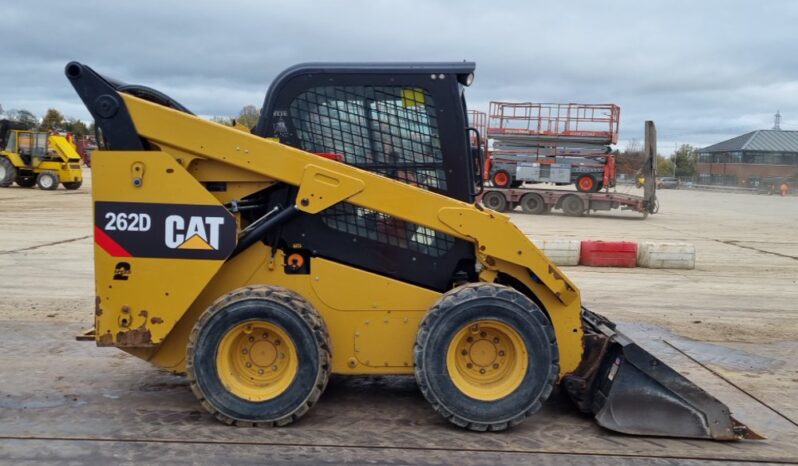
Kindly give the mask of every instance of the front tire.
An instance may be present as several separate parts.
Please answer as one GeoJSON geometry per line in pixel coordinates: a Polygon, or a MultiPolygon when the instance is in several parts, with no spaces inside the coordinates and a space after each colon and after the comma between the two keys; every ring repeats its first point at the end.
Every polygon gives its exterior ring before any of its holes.
{"type": "Polygon", "coordinates": [[[306,413],[319,399],[327,384],[330,374],[330,345],[328,332],[321,317],[308,301],[290,290],[277,286],[252,286],[236,290],[219,299],[205,311],[193,328],[187,350],[187,373],[191,388],[204,407],[219,420],[228,424],[282,426],[292,423],[306,413]]]}
{"type": "Polygon", "coordinates": [[[514,181],[510,174],[505,170],[497,170],[493,175],[491,181],[494,186],[500,188],[510,188],[514,182],[514,181]]]}
{"type": "Polygon", "coordinates": [[[59,186],[60,180],[56,172],[50,171],[44,171],[38,174],[36,179],[36,183],[39,188],[43,190],[55,190],[59,186]]]}
{"type": "Polygon", "coordinates": [[[67,190],[76,190],[81,187],[82,183],[82,179],[78,181],[70,182],[66,182],[62,183],[67,190]]]}
{"type": "Polygon", "coordinates": [[[558,375],[559,359],[554,330],[546,315],[536,304],[514,289],[496,284],[476,283],[458,287],[444,294],[422,320],[414,349],[415,374],[417,382],[424,396],[436,411],[455,425],[475,431],[502,430],[519,423],[539,410],[552,391],[558,375]]]}
{"type": "Polygon", "coordinates": [[[595,179],[592,175],[584,175],[577,179],[576,187],[578,191],[586,193],[591,193],[598,192],[600,188],[600,184],[595,179]]]}

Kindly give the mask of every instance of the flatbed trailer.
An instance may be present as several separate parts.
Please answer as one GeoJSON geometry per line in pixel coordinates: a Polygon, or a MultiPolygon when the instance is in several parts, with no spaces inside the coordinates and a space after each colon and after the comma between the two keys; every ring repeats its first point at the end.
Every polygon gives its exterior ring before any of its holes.
{"type": "Polygon", "coordinates": [[[647,121],[645,125],[645,149],[646,157],[638,177],[642,179],[643,196],[614,192],[608,190],[592,193],[561,189],[529,188],[522,187],[512,188],[484,187],[480,200],[484,206],[497,211],[510,211],[520,206],[523,213],[536,214],[548,214],[554,209],[560,209],[568,216],[580,216],[596,211],[607,211],[615,209],[637,211],[645,217],[658,211],[658,202],[656,196],[655,170],[656,144],[656,130],[653,122],[647,121]]]}
{"type": "Polygon", "coordinates": [[[613,192],[585,193],[571,190],[530,188],[518,187],[520,188],[486,188],[482,198],[483,205],[496,211],[508,211],[520,206],[523,213],[534,214],[545,214],[550,212],[554,209],[560,209],[568,216],[580,216],[593,211],[607,211],[615,209],[639,211],[645,218],[651,213],[655,213],[656,209],[652,210],[648,201],[642,196],[613,192]]]}

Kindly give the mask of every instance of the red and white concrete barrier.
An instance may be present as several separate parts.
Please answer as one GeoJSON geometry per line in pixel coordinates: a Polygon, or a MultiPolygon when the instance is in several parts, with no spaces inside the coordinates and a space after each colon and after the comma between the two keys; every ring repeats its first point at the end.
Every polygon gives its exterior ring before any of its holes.
{"type": "Polygon", "coordinates": [[[694,245],[685,243],[665,242],[646,242],[578,240],[552,239],[548,240],[534,239],[534,243],[540,249],[556,264],[562,266],[572,266],[579,265],[597,267],[636,267],[662,269],[695,269],[695,259],[696,253],[694,245]]]}

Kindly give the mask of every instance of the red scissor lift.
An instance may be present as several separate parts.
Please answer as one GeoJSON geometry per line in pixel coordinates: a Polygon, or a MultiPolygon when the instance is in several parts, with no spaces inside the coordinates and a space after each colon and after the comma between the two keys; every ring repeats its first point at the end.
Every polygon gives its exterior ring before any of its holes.
{"type": "MultiPolygon", "coordinates": [[[[607,211],[616,209],[637,211],[645,216],[658,212],[655,184],[656,156],[656,130],[653,122],[647,121],[645,125],[645,161],[638,175],[645,179],[642,196],[606,190],[597,192],[564,189],[559,187],[535,188],[524,186],[503,186],[495,181],[495,174],[505,158],[518,165],[536,165],[541,172],[547,164],[553,173],[557,164],[548,161],[581,159],[589,161],[566,169],[570,174],[577,170],[599,168],[604,187],[614,186],[615,172],[614,158],[605,152],[608,144],[617,141],[618,106],[604,106],[609,115],[573,110],[579,104],[509,104],[515,107],[513,111],[529,112],[531,106],[560,106],[560,112],[549,111],[537,110],[535,114],[525,113],[515,114],[520,118],[506,118],[499,126],[492,119],[495,114],[492,106],[486,133],[491,140],[484,145],[491,156],[486,163],[485,171],[486,179],[490,176],[493,186],[485,186],[479,198],[483,205],[497,211],[511,211],[518,207],[527,214],[546,214],[557,208],[570,216],[580,216],[593,211],[607,211]],[[572,115],[579,114],[579,124],[575,123],[574,118],[563,118],[562,107],[571,106],[572,115]],[[590,120],[602,120],[609,129],[597,129],[586,124],[590,120]],[[607,160],[603,165],[589,162],[602,157],[607,160]],[[533,120],[539,124],[528,124],[533,120]]],[[[570,184],[566,180],[557,184],[570,184]]]]}
{"type": "Polygon", "coordinates": [[[525,181],[550,181],[559,184],[576,184],[579,191],[592,192],[615,185],[615,160],[610,154],[610,145],[617,143],[620,108],[613,104],[533,103],[490,102],[485,135],[486,162],[485,177],[498,187],[518,187],[525,181]]]}

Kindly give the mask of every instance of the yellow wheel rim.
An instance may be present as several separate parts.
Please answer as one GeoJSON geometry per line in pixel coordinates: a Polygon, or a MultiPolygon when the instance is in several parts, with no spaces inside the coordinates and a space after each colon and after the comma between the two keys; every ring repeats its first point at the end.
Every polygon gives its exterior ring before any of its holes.
{"type": "Polygon", "coordinates": [[[296,348],[292,340],[282,328],[272,323],[264,321],[248,321],[235,326],[224,335],[217,350],[217,370],[220,380],[228,391],[242,399],[257,402],[273,399],[281,394],[290,386],[298,371],[298,361],[296,348]]]}
{"type": "Polygon", "coordinates": [[[492,401],[506,397],[518,388],[526,375],[528,367],[528,353],[522,338],[517,331],[505,323],[493,320],[481,320],[472,322],[460,329],[449,344],[447,352],[447,367],[449,376],[456,387],[464,394],[477,400],[492,401]]]}

